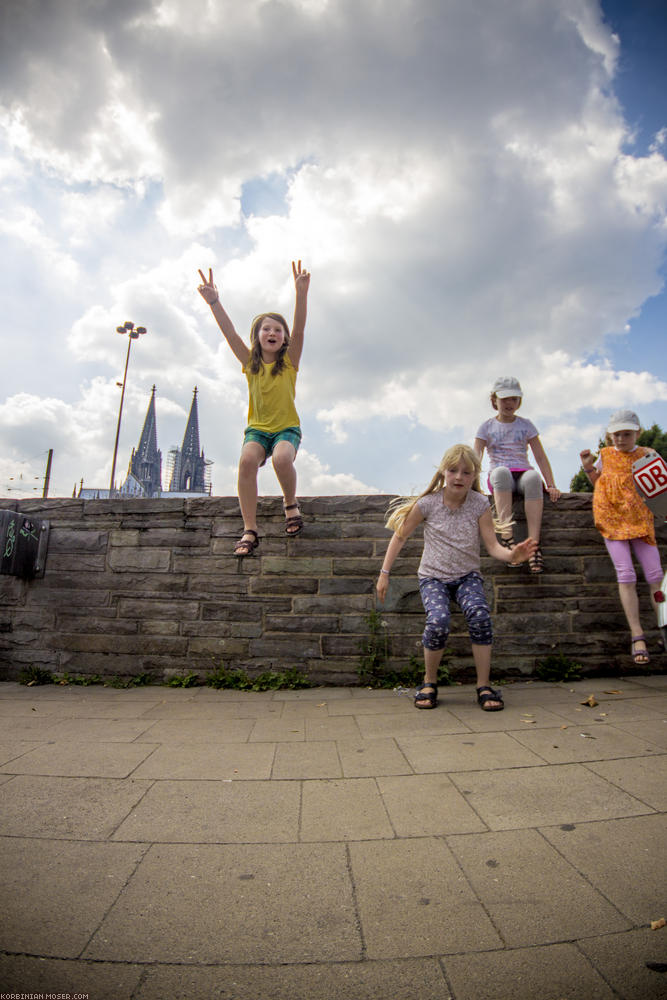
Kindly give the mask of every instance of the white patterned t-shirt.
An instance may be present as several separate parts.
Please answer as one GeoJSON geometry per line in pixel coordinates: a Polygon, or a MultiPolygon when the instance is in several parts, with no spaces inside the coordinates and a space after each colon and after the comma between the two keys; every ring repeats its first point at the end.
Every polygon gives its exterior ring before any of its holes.
{"type": "Polygon", "coordinates": [[[484,422],[479,428],[475,436],[485,442],[486,447],[489,457],[491,470],[503,466],[515,471],[531,469],[532,467],[528,459],[527,445],[530,440],[538,436],[538,430],[530,420],[517,416],[513,421],[504,423],[494,417],[484,422]]]}
{"type": "Polygon", "coordinates": [[[489,507],[489,498],[471,489],[460,508],[452,510],[443,503],[443,489],[436,493],[419,498],[416,503],[424,517],[424,548],[418,571],[419,578],[434,578],[446,581],[455,580],[475,570],[480,570],[480,542],[479,519],[489,507]]]}

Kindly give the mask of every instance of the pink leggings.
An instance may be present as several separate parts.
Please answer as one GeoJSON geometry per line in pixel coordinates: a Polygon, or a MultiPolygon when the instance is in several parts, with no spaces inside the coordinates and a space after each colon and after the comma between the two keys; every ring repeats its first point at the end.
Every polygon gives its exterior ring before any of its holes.
{"type": "Polygon", "coordinates": [[[618,583],[635,583],[637,578],[632,559],[632,551],[640,564],[645,578],[649,584],[661,581],[663,576],[658,548],[639,539],[623,540],[611,540],[603,537],[606,546],[615,568],[618,583]]]}

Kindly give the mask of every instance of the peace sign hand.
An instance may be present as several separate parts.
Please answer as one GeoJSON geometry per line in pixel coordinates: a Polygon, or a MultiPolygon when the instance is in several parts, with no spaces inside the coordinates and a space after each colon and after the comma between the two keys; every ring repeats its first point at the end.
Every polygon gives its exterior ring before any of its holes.
{"type": "Polygon", "coordinates": [[[219,297],[217,288],[213,280],[212,270],[210,267],[208,280],[199,268],[199,274],[203,282],[198,287],[198,291],[207,304],[213,305],[218,301],[219,297]]]}
{"type": "Polygon", "coordinates": [[[310,272],[302,268],[301,259],[296,263],[292,260],[292,268],[295,284],[297,294],[301,293],[306,294],[308,291],[310,280],[310,272]]]}

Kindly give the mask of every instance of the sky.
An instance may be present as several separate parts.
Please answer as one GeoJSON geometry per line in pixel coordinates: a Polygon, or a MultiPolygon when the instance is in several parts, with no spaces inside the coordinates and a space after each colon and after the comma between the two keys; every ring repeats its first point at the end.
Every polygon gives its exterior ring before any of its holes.
{"type": "MultiPolygon", "coordinates": [[[[127,342],[115,329],[127,319],[149,331],[132,346],[117,465],[123,478],[155,384],[158,442],[164,456],[181,442],[194,389],[197,385],[201,444],[209,461],[214,495],[232,496],[247,410],[247,382],[197,291],[198,269],[212,268],[223,302],[241,336],[247,338],[253,316],[268,309],[293,314],[292,259],[301,259],[312,273],[305,346],[296,389],[304,440],[297,461],[300,496],[416,492],[424,489],[448,446],[473,440],[478,426],[492,414],[488,396],[496,376],[515,375],[525,390],[521,413],[536,424],[562,491],[578,468],[581,448],[595,447],[611,412],[625,406],[637,411],[644,426],[667,425],[667,265],[667,14],[662,0],[396,0],[61,0],[3,0],[0,9],[0,298],[4,362],[0,370],[0,494],[11,499],[41,495],[48,449],[54,449],[49,496],[71,496],[75,486],[108,488],[127,342]]],[[[261,493],[280,492],[268,467],[259,474],[261,493]]]]}

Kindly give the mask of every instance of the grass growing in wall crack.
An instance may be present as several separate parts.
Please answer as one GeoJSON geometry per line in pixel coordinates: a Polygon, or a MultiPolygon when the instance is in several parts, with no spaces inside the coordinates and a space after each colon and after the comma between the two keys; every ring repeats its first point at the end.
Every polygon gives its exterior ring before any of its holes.
{"type": "Polygon", "coordinates": [[[251,691],[259,691],[309,688],[311,684],[306,675],[294,667],[280,672],[269,670],[251,678],[244,669],[236,668],[228,668],[221,664],[206,677],[205,684],[216,689],[227,689],[251,691]]]}
{"type": "Polygon", "coordinates": [[[560,650],[556,653],[548,655],[536,663],[536,675],[541,680],[555,683],[581,680],[582,675],[582,665],[567,656],[560,650]]]}
{"type": "MultiPolygon", "coordinates": [[[[410,656],[407,666],[398,670],[389,667],[390,645],[387,624],[376,609],[370,611],[366,619],[368,634],[360,643],[360,661],[358,671],[359,679],[363,685],[374,688],[393,688],[399,686],[415,686],[422,683],[424,672],[423,662],[415,655],[410,656]]],[[[438,684],[444,686],[452,683],[444,657],[440,668],[438,684]]]]}

